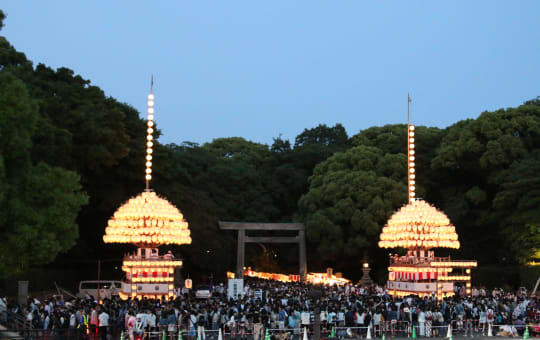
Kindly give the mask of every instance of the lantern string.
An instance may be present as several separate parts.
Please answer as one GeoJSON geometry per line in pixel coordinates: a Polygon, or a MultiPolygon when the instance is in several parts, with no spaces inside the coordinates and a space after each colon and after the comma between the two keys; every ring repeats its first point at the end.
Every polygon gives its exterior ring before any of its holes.
{"type": "Polygon", "coordinates": [[[408,101],[407,124],[407,161],[408,167],[407,165],[408,174],[407,172],[408,184],[408,198],[410,204],[415,201],[415,145],[415,126],[410,123],[410,106],[411,100],[409,92],[408,95],[408,101]]]}
{"type": "Polygon", "coordinates": [[[147,122],[146,151],[146,164],[145,173],[146,187],[146,191],[150,191],[150,181],[152,178],[152,163],[153,145],[154,107],[153,81],[153,76],[152,74],[150,92],[148,96],[147,122]]]}

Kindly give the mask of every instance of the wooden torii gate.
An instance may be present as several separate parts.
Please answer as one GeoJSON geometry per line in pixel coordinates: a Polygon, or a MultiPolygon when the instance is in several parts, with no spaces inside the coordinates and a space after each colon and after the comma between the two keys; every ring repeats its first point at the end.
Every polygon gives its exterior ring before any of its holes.
{"type": "Polygon", "coordinates": [[[219,224],[221,230],[238,230],[237,255],[236,278],[242,278],[243,276],[245,263],[245,243],[297,243],[299,246],[299,273],[301,280],[305,279],[307,273],[306,254],[305,226],[301,223],[256,223],[234,222],[224,222],[220,221],[219,224]],[[246,230],[267,231],[298,231],[298,235],[291,237],[283,237],[277,236],[273,237],[251,237],[246,235],[246,230]]]}

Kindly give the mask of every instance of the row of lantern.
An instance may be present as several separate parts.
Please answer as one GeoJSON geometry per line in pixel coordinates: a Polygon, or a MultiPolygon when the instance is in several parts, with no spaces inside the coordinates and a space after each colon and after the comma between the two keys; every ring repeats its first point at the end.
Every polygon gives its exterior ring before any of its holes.
{"type": "Polygon", "coordinates": [[[420,224],[434,226],[446,226],[451,224],[447,216],[436,208],[422,200],[416,200],[401,208],[390,217],[388,224],[392,226],[411,225],[420,224]]]}
{"type": "Polygon", "coordinates": [[[477,261],[450,261],[446,262],[431,262],[431,266],[438,267],[477,267],[477,261]]]}
{"type": "Polygon", "coordinates": [[[125,207],[123,206],[118,209],[113,216],[116,219],[132,220],[147,219],[152,219],[172,221],[183,221],[184,216],[173,205],[168,202],[164,203],[160,206],[142,206],[136,205],[138,206],[125,207]]]}
{"type": "Polygon", "coordinates": [[[469,281],[471,280],[471,276],[446,276],[444,277],[440,277],[439,280],[444,281],[469,281]]]}
{"type": "MultiPolygon", "coordinates": [[[[173,284],[169,284],[168,286],[169,294],[173,293],[175,292],[171,292],[174,290],[174,286],[173,284]]],[[[135,293],[137,290],[137,285],[132,285],[131,287],[132,293],[135,293]]],[[[142,294],[137,294],[140,295],[145,295],[144,293],[142,294]]]]}
{"type": "Polygon", "coordinates": [[[399,272],[397,271],[404,272],[418,273],[427,272],[439,272],[437,273],[451,272],[453,268],[428,268],[430,267],[423,268],[413,267],[395,266],[391,266],[387,269],[390,271],[399,272]]]}
{"type": "MultiPolygon", "coordinates": [[[[430,291],[428,292],[404,291],[397,290],[395,291],[391,290],[390,289],[389,294],[394,296],[405,297],[411,295],[417,295],[430,297],[433,292],[430,291]]],[[[448,291],[450,292],[443,292],[439,293],[438,298],[442,298],[451,297],[455,295],[455,294],[456,293],[448,291]]]]}
{"type": "Polygon", "coordinates": [[[174,281],[174,277],[149,277],[151,278],[145,277],[140,278],[138,277],[133,277],[132,279],[131,277],[131,282],[136,283],[155,283],[168,282],[172,282],[174,281]]]}
{"type": "Polygon", "coordinates": [[[422,224],[418,225],[414,224],[408,224],[406,225],[390,225],[383,227],[382,232],[385,233],[408,232],[422,232],[427,234],[430,233],[456,233],[455,227],[451,225],[439,226],[422,225],[422,224]]]}
{"type": "Polygon", "coordinates": [[[127,272],[126,275],[130,278],[135,278],[139,277],[140,278],[164,278],[169,277],[169,275],[168,271],[163,271],[165,272],[159,271],[141,271],[137,272],[136,271],[132,272],[127,272]]]}
{"type": "MultiPolygon", "coordinates": [[[[450,225],[450,220],[442,213],[435,208],[431,207],[420,207],[417,209],[413,209],[417,207],[411,207],[409,205],[402,208],[392,215],[388,222],[390,226],[424,225],[425,226],[446,226],[450,225]]],[[[422,202],[420,201],[414,201],[417,202],[422,202]]]]}
{"type": "Polygon", "coordinates": [[[114,217],[118,219],[127,219],[152,218],[175,220],[183,220],[183,216],[177,208],[165,199],[160,197],[154,191],[146,191],[130,199],[125,203],[115,212],[114,217]]]}
{"type": "Polygon", "coordinates": [[[432,214],[421,211],[408,211],[403,209],[396,212],[388,221],[388,225],[393,226],[422,225],[425,226],[447,226],[451,225],[450,221],[443,213],[437,212],[432,214]]]}
{"type": "Polygon", "coordinates": [[[113,227],[149,227],[158,228],[167,227],[184,229],[188,227],[188,223],[183,220],[174,220],[167,218],[163,219],[153,218],[149,217],[141,217],[134,219],[110,219],[108,222],[108,226],[113,227]]]}
{"type": "Polygon", "coordinates": [[[457,241],[458,237],[456,233],[424,233],[406,232],[394,233],[384,232],[379,236],[382,241],[405,240],[429,240],[442,241],[446,240],[457,241]]]}
{"type": "Polygon", "coordinates": [[[389,281],[405,281],[403,282],[412,281],[435,280],[442,275],[442,273],[440,274],[436,272],[432,271],[433,272],[410,273],[412,272],[390,272],[389,275],[389,281]]]}
{"type": "Polygon", "coordinates": [[[414,125],[409,125],[408,128],[408,181],[409,201],[411,202],[415,200],[415,165],[414,161],[415,161],[414,151],[415,147],[414,140],[415,133],[414,131],[415,129],[414,125]]]}
{"type": "Polygon", "coordinates": [[[171,268],[146,268],[134,267],[122,266],[122,270],[128,274],[130,274],[128,275],[147,277],[150,273],[151,276],[155,276],[159,274],[164,277],[174,273],[174,268],[170,267],[171,268]]]}
{"type": "Polygon", "coordinates": [[[154,236],[158,235],[165,236],[173,236],[190,237],[190,230],[186,228],[186,229],[159,228],[136,228],[114,227],[107,227],[105,230],[106,234],[111,235],[139,235],[154,236]]]}
{"type": "Polygon", "coordinates": [[[152,150],[153,144],[153,128],[154,122],[153,124],[154,112],[154,96],[152,92],[148,96],[148,111],[147,134],[147,148],[146,161],[145,178],[147,182],[151,180],[152,176],[151,177],[152,169],[152,158],[153,148],[152,150]]]}
{"type": "Polygon", "coordinates": [[[135,300],[142,300],[143,298],[150,299],[158,299],[166,295],[170,298],[171,297],[175,297],[174,292],[169,292],[166,294],[137,294],[136,292],[132,292],[130,296],[129,292],[128,294],[121,292],[119,292],[119,298],[125,301],[130,297],[135,300]]]}
{"type": "Polygon", "coordinates": [[[289,282],[293,281],[291,277],[291,275],[274,273],[260,272],[258,272],[250,270],[244,270],[244,276],[253,277],[262,279],[271,280],[282,282],[289,282]]]}
{"type": "Polygon", "coordinates": [[[137,235],[133,236],[125,235],[104,235],[102,240],[106,243],[131,243],[138,244],[145,243],[149,245],[164,244],[178,244],[178,245],[191,243],[191,237],[187,236],[164,236],[158,235],[148,236],[142,235],[144,236],[137,235]]]}
{"type": "Polygon", "coordinates": [[[460,245],[460,241],[448,240],[441,240],[437,241],[433,240],[386,240],[377,242],[380,248],[393,248],[397,247],[408,248],[416,248],[416,247],[428,249],[439,247],[451,248],[455,249],[459,249],[460,245]]]}
{"type": "Polygon", "coordinates": [[[167,202],[167,204],[164,203],[161,207],[139,206],[135,207],[131,207],[122,209],[122,207],[117,210],[113,216],[116,220],[138,220],[142,219],[144,220],[153,219],[165,221],[184,221],[184,216],[171,204],[167,202]]]}
{"type": "Polygon", "coordinates": [[[128,260],[123,261],[123,266],[130,267],[139,267],[137,268],[146,267],[181,267],[182,265],[182,261],[180,260],[169,261],[167,260],[160,260],[144,261],[132,260],[134,261],[128,260]]]}

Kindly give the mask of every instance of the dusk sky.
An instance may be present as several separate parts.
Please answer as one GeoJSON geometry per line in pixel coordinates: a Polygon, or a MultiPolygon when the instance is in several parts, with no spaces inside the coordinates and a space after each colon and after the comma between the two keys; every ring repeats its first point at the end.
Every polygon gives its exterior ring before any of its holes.
{"type": "Polygon", "coordinates": [[[517,106],[540,95],[540,1],[209,1],[111,1],[7,0],[0,5],[7,16],[1,34],[36,64],[43,63],[54,68],[67,67],[104,90],[107,95],[133,106],[144,114],[151,75],[155,76],[156,121],[163,134],[159,141],[166,143],[189,141],[204,143],[218,137],[240,136],[258,142],[269,143],[280,134],[293,142],[296,135],[321,123],[332,125],[342,123],[350,135],[372,126],[406,122],[407,92],[411,93],[412,121],[418,125],[445,127],[465,118],[476,118],[482,111],[517,106]]]}

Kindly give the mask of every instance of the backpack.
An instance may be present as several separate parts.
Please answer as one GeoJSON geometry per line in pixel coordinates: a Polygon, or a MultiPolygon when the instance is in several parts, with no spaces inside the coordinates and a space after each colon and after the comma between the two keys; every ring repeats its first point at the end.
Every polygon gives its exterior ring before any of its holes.
{"type": "Polygon", "coordinates": [[[492,320],[494,319],[493,310],[489,309],[487,313],[487,318],[488,320],[492,320]]]}
{"type": "Polygon", "coordinates": [[[440,323],[444,322],[444,318],[442,313],[440,312],[437,313],[438,320],[440,323]]]}
{"type": "Polygon", "coordinates": [[[32,320],[32,327],[35,329],[39,329],[43,328],[43,326],[39,318],[38,317],[34,317],[32,320]]]}
{"type": "Polygon", "coordinates": [[[68,315],[64,315],[63,317],[63,321],[62,328],[68,329],[70,325],[70,319],[71,319],[68,315]]]}
{"type": "Polygon", "coordinates": [[[200,315],[198,318],[197,322],[197,326],[204,326],[205,324],[205,320],[203,316],[204,315],[200,315]]]}

